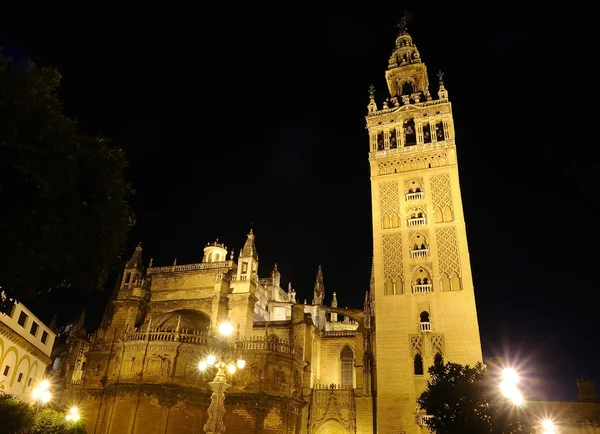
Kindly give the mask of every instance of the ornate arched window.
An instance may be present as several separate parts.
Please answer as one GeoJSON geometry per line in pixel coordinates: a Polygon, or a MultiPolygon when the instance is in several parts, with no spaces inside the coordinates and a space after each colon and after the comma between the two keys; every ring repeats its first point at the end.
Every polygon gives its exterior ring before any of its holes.
{"type": "Polygon", "coordinates": [[[341,384],[342,388],[353,388],[353,372],[354,358],[352,349],[348,346],[345,346],[342,350],[340,355],[341,369],[341,384]]]}
{"type": "Polygon", "coordinates": [[[414,374],[417,375],[423,375],[424,371],[423,364],[423,360],[421,355],[420,354],[416,354],[414,358],[414,374]]]}

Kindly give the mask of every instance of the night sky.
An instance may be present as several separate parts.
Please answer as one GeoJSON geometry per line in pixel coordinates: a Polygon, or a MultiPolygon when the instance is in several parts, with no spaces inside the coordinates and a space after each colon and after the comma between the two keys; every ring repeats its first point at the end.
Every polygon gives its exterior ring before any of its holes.
{"type": "MultiPolygon", "coordinates": [[[[597,250],[600,240],[594,217],[599,214],[597,117],[588,107],[597,83],[589,66],[598,50],[585,46],[591,35],[584,11],[542,10],[436,8],[395,3],[393,10],[369,13],[367,8],[336,16],[309,9],[269,10],[253,6],[236,12],[214,10],[211,14],[182,10],[95,11],[73,18],[22,20],[3,14],[0,45],[15,55],[29,55],[37,64],[56,66],[64,76],[61,94],[67,113],[77,118],[86,132],[108,136],[124,148],[130,162],[127,176],[137,192],[132,204],[139,220],[128,241],[127,258],[141,241],[146,263],[152,255],[156,266],[200,262],[204,245],[217,238],[238,252],[252,227],[260,259],[259,276],[267,276],[276,261],[285,287],[291,281],[301,300],[310,300],[318,264],[323,266],[327,305],[335,290],[340,306],[361,308],[370,277],[372,246],[368,144],[365,120],[369,84],[374,83],[378,105],[388,96],[384,74],[404,8],[415,15],[408,28],[429,71],[432,95],[438,94],[436,72],[441,68],[454,112],[461,184],[484,356],[506,356],[527,371],[528,385],[537,398],[577,400],[576,377],[586,375],[600,381],[600,352],[597,347],[597,250]]],[[[67,303],[59,297],[44,301],[43,315],[59,307],[59,319],[67,320],[85,306],[89,330],[97,325],[107,293],[81,296],[67,303]]]]}

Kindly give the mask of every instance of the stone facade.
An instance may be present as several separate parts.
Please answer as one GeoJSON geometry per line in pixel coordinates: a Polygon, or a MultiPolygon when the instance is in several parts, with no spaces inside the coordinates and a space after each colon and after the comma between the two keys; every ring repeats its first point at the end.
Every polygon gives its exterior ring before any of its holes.
{"type": "Polygon", "coordinates": [[[390,96],[380,109],[371,86],[366,122],[369,134],[369,159],[371,172],[374,251],[373,289],[371,295],[375,313],[374,335],[377,401],[376,414],[377,432],[415,434],[425,430],[419,423],[423,415],[417,410],[416,399],[427,386],[427,370],[437,352],[451,362],[471,365],[482,360],[482,355],[460,189],[452,108],[440,72],[437,99],[431,95],[426,67],[411,37],[403,25],[385,73],[390,96]]]}
{"type": "Polygon", "coordinates": [[[206,246],[201,263],[160,266],[143,262],[141,245],[127,263],[99,329],[87,340],[83,362],[82,377],[65,379],[66,397],[79,400],[89,433],[203,433],[215,370],[198,371],[198,361],[218,349],[230,351],[215,335],[219,324],[226,320],[235,326],[231,342],[246,361],[246,366],[227,378],[225,429],[230,433],[359,434],[415,433],[428,432],[420,423],[424,415],[417,410],[416,398],[426,387],[428,367],[437,353],[454,362],[472,364],[482,359],[478,325],[460,191],[452,110],[440,73],[436,100],[430,95],[427,71],[409,34],[402,27],[386,75],[390,95],[379,109],[371,88],[366,120],[369,135],[374,241],[373,266],[363,310],[337,308],[336,293],[331,306],[322,305],[326,295],[322,268],[318,269],[312,303],[298,303],[291,285],[284,291],[276,265],[266,278],[258,278],[259,259],[252,230],[238,256],[217,241],[206,246]]]}
{"type": "Polygon", "coordinates": [[[339,308],[322,304],[325,290],[322,268],[317,271],[314,304],[300,304],[296,302],[294,289],[281,289],[281,276],[276,266],[267,278],[258,278],[258,256],[252,230],[238,258],[219,241],[207,245],[202,263],[155,267],[152,260],[145,266],[140,245],[126,265],[120,281],[106,310],[100,327],[88,338],[81,329],[83,321],[61,334],[67,343],[56,348],[54,365],[55,384],[64,384],[63,402],[80,405],[89,433],[201,433],[206,422],[214,370],[200,371],[197,363],[211,353],[227,354],[233,347],[246,360],[246,366],[227,378],[229,387],[226,393],[224,422],[227,432],[300,433],[340,432],[344,433],[373,432],[371,372],[364,369],[365,342],[370,341],[369,320],[365,321],[365,311],[339,308]],[[218,325],[227,320],[234,325],[234,334],[226,341],[217,335],[218,325]]]}
{"type": "Polygon", "coordinates": [[[28,403],[33,403],[32,394],[33,389],[43,380],[46,368],[51,360],[51,353],[56,334],[21,303],[14,303],[9,315],[0,311],[0,393],[9,393],[28,403]]]}

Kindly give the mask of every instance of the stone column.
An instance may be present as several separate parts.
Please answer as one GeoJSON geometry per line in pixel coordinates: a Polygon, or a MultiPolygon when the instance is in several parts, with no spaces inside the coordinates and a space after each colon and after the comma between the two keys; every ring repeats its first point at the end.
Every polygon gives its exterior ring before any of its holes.
{"type": "Polygon", "coordinates": [[[208,434],[221,434],[225,432],[225,427],[223,421],[223,417],[226,411],[224,404],[226,391],[230,386],[226,381],[225,373],[222,367],[219,367],[218,371],[213,381],[208,383],[213,391],[211,398],[211,403],[208,409],[208,420],[204,427],[204,431],[208,434]]]}

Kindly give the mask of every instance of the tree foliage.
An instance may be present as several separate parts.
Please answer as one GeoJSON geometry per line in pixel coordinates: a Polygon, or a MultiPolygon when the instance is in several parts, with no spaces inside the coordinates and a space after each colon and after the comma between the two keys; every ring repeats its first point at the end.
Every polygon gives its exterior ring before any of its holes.
{"type": "Polygon", "coordinates": [[[80,421],[75,422],[66,420],[64,413],[48,408],[46,408],[35,415],[34,423],[30,431],[31,434],[85,434],[86,432],[85,428],[82,422],[80,421]]]}
{"type": "Polygon", "coordinates": [[[30,405],[19,400],[12,395],[8,394],[0,393],[0,432],[6,434],[19,434],[28,429],[32,426],[34,418],[34,410],[30,405]]]}
{"type": "Polygon", "coordinates": [[[520,412],[496,393],[497,387],[493,382],[486,367],[480,362],[473,366],[450,363],[445,363],[440,359],[436,359],[436,363],[428,370],[430,377],[428,387],[417,400],[419,406],[433,417],[427,421],[430,428],[437,434],[482,434],[486,433],[501,434],[523,433],[528,432],[520,412]]]}
{"type": "Polygon", "coordinates": [[[101,287],[117,262],[134,218],[127,200],[134,192],[123,176],[127,164],[124,152],[118,147],[101,138],[83,134],[75,120],[65,115],[57,91],[61,76],[56,69],[31,65],[27,68],[21,68],[0,56],[0,202],[2,209],[0,216],[0,245],[4,254],[0,263],[0,287],[10,298],[21,299],[30,298],[41,292],[59,288],[92,289],[101,287]]]}

